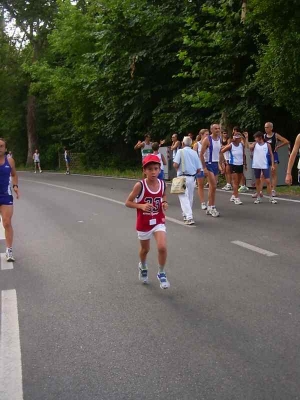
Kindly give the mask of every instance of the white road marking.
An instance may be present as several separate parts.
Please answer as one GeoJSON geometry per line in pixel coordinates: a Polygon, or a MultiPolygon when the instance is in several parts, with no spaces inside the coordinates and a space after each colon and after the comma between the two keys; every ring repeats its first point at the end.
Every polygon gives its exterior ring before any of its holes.
{"type": "MultiPolygon", "coordinates": [[[[98,175],[78,174],[71,174],[74,176],[79,176],[95,178],[100,178],[109,179],[120,180],[137,181],[140,179],[136,178],[130,178],[118,177],[110,176],[98,175]]],[[[284,198],[276,196],[277,200],[289,202],[300,203],[300,200],[284,198]]],[[[48,174],[55,175],[64,175],[64,173],[52,172],[48,172],[48,174]]],[[[252,196],[253,193],[239,193],[240,195],[245,196],[252,196]]],[[[229,193],[221,189],[216,190],[222,193],[229,193]]],[[[171,185],[171,182],[166,182],[167,185],[171,185]]],[[[29,172],[27,171],[17,171],[20,172],[29,172]]],[[[265,196],[263,197],[269,198],[269,196],[265,196]]],[[[23,179],[21,180],[25,180],[27,179],[23,179]]],[[[207,189],[208,191],[208,188],[204,188],[207,189]]]]}
{"type": "Polygon", "coordinates": [[[0,253],[1,265],[1,270],[12,270],[13,268],[13,262],[7,262],[6,259],[6,254],[4,253],[0,253]]]}
{"type": "Polygon", "coordinates": [[[18,316],[17,299],[16,291],[14,290],[4,290],[1,294],[1,324],[0,347],[0,400],[23,400],[22,373],[21,354],[19,328],[18,316]]]}
{"type": "MultiPolygon", "coordinates": [[[[79,190],[59,185],[47,183],[45,182],[32,180],[26,179],[22,179],[22,181],[32,182],[35,183],[42,184],[47,186],[54,187],[71,191],[87,195],[101,199],[107,201],[124,206],[125,206],[125,203],[114,199],[102,196],[92,193],[79,190]]],[[[166,217],[166,220],[177,224],[183,226],[187,226],[181,221],[170,217],[166,217]]]]}
{"type": "Polygon", "coordinates": [[[241,241],[233,241],[230,243],[232,243],[239,246],[253,251],[269,257],[275,256],[279,255],[275,253],[269,251],[252,245],[241,241]]]}

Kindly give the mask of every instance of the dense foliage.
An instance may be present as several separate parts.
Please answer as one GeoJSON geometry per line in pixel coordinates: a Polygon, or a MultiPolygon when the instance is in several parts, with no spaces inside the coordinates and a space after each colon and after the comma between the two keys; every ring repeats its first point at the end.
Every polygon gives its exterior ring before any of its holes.
{"type": "Polygon", "coordinates": [[[7,137],[20,162],[29,161],[33,145],[38,145],[49,166],[55,166],[58,152],[64,145],[75,151],[87,153],[86,163],[93,167],[106,163],[128,166],[137,162],[132,147],[149,130],[155,138],[168,138],[173,130],[183,134],[189,131],[195,132],[216,120],[229,129],[234,125],[240,125],[251,132],[261,129],[265,120],[273,121],[278,132],[293,140],[299,128],[300,108],[300,29],[299,25],[300,5],[297,0],[286,1],[258,0],[184,0],[180,1],[138,0],[42,1],[37,8],[33,0],[0,1],[1,4],[26,36],[24,42],[16,44],[6,30],[0,35],[0,134],[7,137]],[[33,133],[38,137],[31,142],[27,154],[27,141],[33,133]],[[31,100],[34,106],[29,110],[28,104],[31,100]]]}

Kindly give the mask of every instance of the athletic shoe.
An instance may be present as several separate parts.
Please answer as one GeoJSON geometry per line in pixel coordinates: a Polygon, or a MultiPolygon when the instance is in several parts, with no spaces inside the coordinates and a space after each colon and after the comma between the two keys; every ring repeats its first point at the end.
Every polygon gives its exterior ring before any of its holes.
{"type": "Polygon", "coordinates": [[[34,173],[37,173],[35,170],[34,173]]]}
{"type": "Polygon", "coordinates": [[[13,256],[12,251],[11,249],[7,249],[6,252],[6,258],[7,262],[14,262],[15,260],[13,256]]]}
{"type": "Polygon", "coordinates": [[[271,195],[272,197],[276,197],[276,191],[274,190],[272,190],[271,195]]]}
{"type": "Polygon", "coordinates": [[[211,207],[209,206],[207,206],[206,215],[211,215],[211,207]]]}
{"type": "MultiPolygon", "coordinates": [[[[257,196],[257,191],[256,193],[252,194],[252,198],[257,198],[258,194],[257,196]]],[[[261,190],[259,198],[260,196],[262,199],[263,195],[263,193],[261,190]]]]}
{"type": "Polygon", "coordinates": [[[230,202],[234,202],[236,198],[235,197],[233,194],[230,198],[230,202]]]}
{"type": "Polygon", "coordinates": [[[189,219],[186,221],[186,225],[194,225],[195,223],[193,219],[189,219]]]}
{"type": "Polygon", "coordinates": [[[163,289],[168,289],[170,286],[170,284],[168,280],[167,279],[166,273],[164,272],[158,272],[157,277],[158,281],[159,279],[160,284],[160,288],[163,289]]]}
{"type": "Polygon", "coordinates": [[[41,173],[42,173],[42,170],[38,171],[41,173]]]}
{"type": "Polygon", "coordinates": [[[217,208],[212,208],[210,211],[210,215],[213,217],[219,217],[220,215],[220,213],[215,209],[217,208]]]}
{"type": "Polygon", "coordinates": [[[201,208],[202,210],[206,210],[207,208],[207,207],[206,203],[201,203],[201,208]]]}
{"type": "Polygon", "coordinates": [[[185,216],[183,216],[183,220],[185,224],[187,221],[187,217],[185,216]]]}
{"type": "Polygon", "coordinates": [[[234,203],[235,205],[239,205],[244,204],[242,202],[239,198],[235,198],[234,203]]]}
{"type": "Polygon", "coordinates": [[[249,188],[247,186],[243,185],[238,189],[239,194],[240,193],[244,193],[249,191],[249,188]]]}
{"type": "Polygon", "coordinates": [[[227,191],[232,190],[232,188],[231,184],[228,184],[228,183],[221,189],[227,191]]]}
{"type": "Polygon", "coordinates": [[[145,268],[144,269],[142,265],[140,261],[138,268],[139,270],[139,279],[143,284],[147,284],[149,282],[148,275],[148,271],[147,267],[145,268]]]}
{"type": "Polygon", "coordinates": [[[261,197],[257,197],[255,201],[254,200],[254,204],[260,204],[261,202],[261,197]]]}
{"type": "Polygon", "coordinates": [[[207,182],[204,187],[207,188],[209,187],[209,182],[207,182]]]}
{"type": "Polygon", "coordinates": [[[277,204],[277,200],[272,197],[270,197],[269,200],[269,202],[273,204],[277,204]]]}

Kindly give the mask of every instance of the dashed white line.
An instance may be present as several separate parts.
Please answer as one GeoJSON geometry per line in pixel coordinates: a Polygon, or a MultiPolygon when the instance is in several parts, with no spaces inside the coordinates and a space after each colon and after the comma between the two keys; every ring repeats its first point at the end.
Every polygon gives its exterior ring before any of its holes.
{"type": "Polygon", "coordinates": [[[0,253],[1,265],[1,270],[12,270],[13,268],[13,262],[7,262],[6,259],[6,254],[4,253],[0,253]]]}
{"type": "Polygon", "coordinates": [[[0,348],[0,400],[23,400],[22,370],[20,340],[18,314],[16,290],[4,290],[1,294],[1,325],[0,348]]]}
{"type": "Polygon", "coordinates": [[[4,240],[5,238],[5,232],[2,221],[2,217],[1,219],[0,226],[0,240],[4,240]]]}
{"type": "Polygon", "coordinates": [[[253,251],[269,257],[275,256],[279,255],[275,253],[269,251],[247,243],[240,241],[233,241],[230,243],[232,243],[239,246],[253,251]]]}
{"type": "MultiPolygon", "coordinates": [[[[114,199],[98,195],[93,193],[87,192],[72,188],[64,186],[53,184],[48,183],[40,181],[31,180],[27,179],[22,179],[22,181],[24,181],[36,183],[45,185],[50,187],[54,187],[79,193],[87,195],[101,199],[107,201],[118,204],[124,206],[124,202],[118,201],[114,199]]],[[[177,224],[182,226],[186,226],[183,221],[178,220],[170,217],[166,217],[166,220],[177,224]]]]}

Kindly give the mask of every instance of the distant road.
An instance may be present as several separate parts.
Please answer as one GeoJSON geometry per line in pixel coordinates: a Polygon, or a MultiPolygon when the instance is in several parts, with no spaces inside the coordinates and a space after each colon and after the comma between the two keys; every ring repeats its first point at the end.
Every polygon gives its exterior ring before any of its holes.
{"type": "MultiPolygon", "coordinates": [[[[300,262],[299,237],[300,203],[281,201],[276,205],[270,205],[266,198],[261,205],[254,205],[251,196],[243,196],[243,206],[237,206],[229,202],[229,193],[217,192],[217,207],[221,214],[220,218],[207,217],[199,206],[199,201],[195,192],[195,227],[183,226],[178,196],[168,195],[168,261],[167,270],[171,288],[164,292],[155,277],[157,270],[155,242],[149,258],[150,285],[142,286],[138,280],[138,243],[135,231],[135,211],[126,208],[123,203],[135,182],[128,180],[44,173],[38,175],[20,172],[20,201],[16,200],[14,217],[15,239],[14,251],[16,259],[12,269],[1,259],[0,282],[1,300],[0,377],[0,400],[7,400],[220,400],[273,400],[300,399],[300,372],[299,355],[300,331],[299,316],[300,262]]],[[[1,254],[6,250],[1,240],[1,254]]]]}

